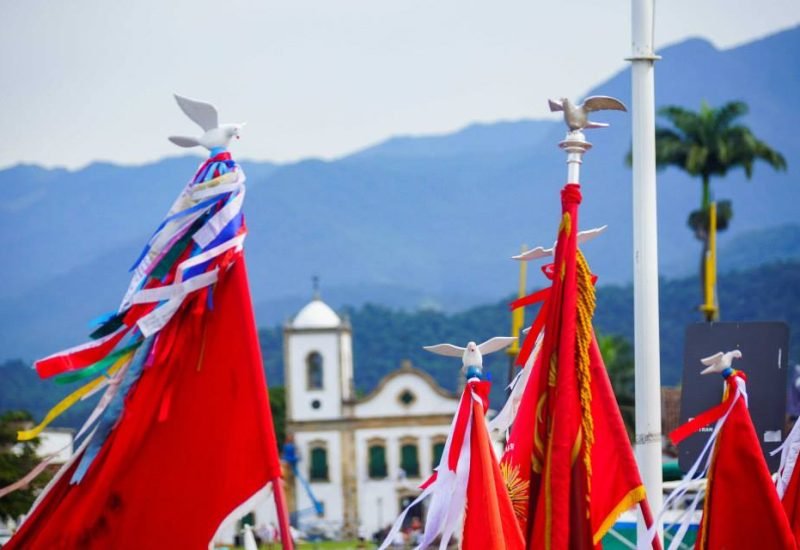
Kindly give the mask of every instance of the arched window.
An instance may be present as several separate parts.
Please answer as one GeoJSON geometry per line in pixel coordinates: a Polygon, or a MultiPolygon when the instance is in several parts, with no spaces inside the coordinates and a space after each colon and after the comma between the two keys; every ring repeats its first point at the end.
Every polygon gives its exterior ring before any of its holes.
{"type": "Polygon", "coordinates": [[[311,444],[309,463],[310,461],[309,481],[329,481],[328,472],[327,450],[324,442],[316,442],[311,444]]]}
{"type": "Polygon", "coordinates": [[[307,372],[307,389],[312,390],[323,389],[323,359],[320,353],[316,351],[312,351],[306,358],[307,372]]]}
{"type": "Polygon", "coordinates": [[[384,479],[387,475],[386,449],[384,440],[380,439],[376,439],[368,441],[368,476],[372,479],[384,479]]]}
{"type": "Polygon", "coordinates": [[[415,438],[405,438],[401,440],[400,455],[400,466],[405,473],[406,476],[410,478],[418,478],[420,474],[418,455],[418,446],[415,438]]]}
{"type": "Polygon", "coordinates": [[[435,469],[439,464],[444,450],[446,438],[444,437],[435,437],[432,443],[432,469],[435,469]]]}

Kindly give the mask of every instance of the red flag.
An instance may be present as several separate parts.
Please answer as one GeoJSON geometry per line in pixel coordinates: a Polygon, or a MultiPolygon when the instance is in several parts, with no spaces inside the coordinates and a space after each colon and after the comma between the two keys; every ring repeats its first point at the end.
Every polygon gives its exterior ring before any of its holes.
{"type": "Polygon", "coordinates": [[[205,308],[206,292],[197,292],[187,299],[174,318],[157,336],[150,362],[126,400],[123,415],[80,483],[70,484],[71,475],[79,460],[63,473],[5,548],[43,549],[78,548],[90,549],[193,548],[205,548],[221,522],[232,510],[281,473],[243,257],[239,256],[229,270],[222,272],[213,292],[213,308],[205,308]]]}
{"type": "Polygon", "coordinates": [[[748,411],[742,373],[736,371],[725,380],[729,395],[737,391],[737,385],[742,388],[743,396],[733,401],[732,407],[719,432],[715,443],[708,475],[708,484],[701,524],[695,548],[706,550],[752,548],[775,549],[795,549],[796,545],[792,530],[780,502],[748,411]]]}
{"type": "Polygon", "coordinates": [[[525,545],[524,537],[516,521],[512,504],[506,491],[505,485],[486,426],[485,413],[488,406],[489,382],[482,382],[474,384],[483,399],[483,404],[471,399],[473,418],[470,441],[470,467],[467,491],[467,507],[463,531],[462,550],[512,549],[523,549],[525,545]]]}
{"type": "Polygon", "coordinates": [[[577,249],[578,209],[581,197],[578,184],[568,184],[562,192],[562,218],[559,228],[550,291],[523,349],[531,349],[541,327],[544,331],[544,340],[523,395],[501,466],[518,520],[527,538],[527,547],[535,549],[600,548],[602,538],[621,513],[639,502],[646,508],[645,496],[632,451],[591,326],[595,303],[594,280],[582,255],[577,249]]]}

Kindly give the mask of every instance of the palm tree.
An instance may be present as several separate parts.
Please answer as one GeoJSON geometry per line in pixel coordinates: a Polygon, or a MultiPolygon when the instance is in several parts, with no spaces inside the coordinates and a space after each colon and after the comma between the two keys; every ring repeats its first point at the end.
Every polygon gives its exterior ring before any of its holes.
{"type": "MultiPolygon", "coordinates": [[[[787,165],[783,156],[755,136],[749,128],[738,123],[740,118],[747,114],[748,106],[742,101],[733,101],[714,109],[703,101],[698,113],[678,106],[666,106],[659,110],[659,115],[671,122],[671,127],[656,127],[656,163],[659,168],[674,166],[685,171],[691,176],[701,178],[702,191],[700,208],[690,213],[687,222],[697,238],[703,244],[700,264],[701,288],[705,288],[705,258],[708,250],[709,228],[709,209],[711,202],[711,189],[710,182],[712,177],[723,177],[732,169],[743,167],[747,180],[751,179],[755,162],[760,159],[776,170],[785,170],[787,165]]],[[[730,201],[720,201],[717,206],[717,230],[726,230],[734,213],[730,201]]]]}

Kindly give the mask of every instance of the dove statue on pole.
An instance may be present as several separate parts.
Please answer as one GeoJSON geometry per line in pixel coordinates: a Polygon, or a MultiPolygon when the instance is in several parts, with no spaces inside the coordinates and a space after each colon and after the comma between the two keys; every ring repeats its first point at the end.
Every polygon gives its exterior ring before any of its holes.
{"type": "Polygon", "coordinates": [[[473,341],[468,342],[467,347],[461,347],[446,343],[429,346],[424,346],[423,349],[439,355],[455,357],[462,357],[462,371],[468,380],[475,378],[482,380],[484,379],[483,368],[483,356],[505,348],[515,341],[517,337],[494,337],[478,345],[473,341]]]}
{"type": "Polygon", "coordinates": [[[174,94],[175,99],[182,111],[205,132],[198,137],[170,136],[169,141],[181,147],[187,148],[202,146],[209,150],[213,156],[227,149],[232,139],[240,139],[240,129],[247,123],[239,123],[219,124],[217,110],[212,104],[174,94]]]}
{"type": "Polygon", "coordinates": [[[566,98],[548,101],[551,112],[563,111],[564,115],[564,120],[569,130],[564,140],[558,146],[567,152],[568,182],[576,184],[580,183],[580,167],[583,155],[593,146],[586,139],[582,130],[608,127],[608,124],[589,121],[588,117],[589,113],[604,110],[610,110],[627,111],[625,105],[617,99],[607,96],[593,96],[586,99],[582,104],[576,105],[566,98]]]}
{"type": "Polygon", "coordinates": [[[732,363],[734,359],[740,359],[742,355],[741,351],[738,349],[726,352],[720,352],[705,358],[701,359],[701,363],[707,367],[700,373],[704,375],[707,374],[716,373],[721,374],[727,378],[726,373],[728,369],[732,369],[732,363]]]}
{"type": "Polygon", "coordinates": [[[625,105],[620,101],[614,98],[607,96],[592,96],[585,99],[584,103],[577,105],[573,104],[568,98],[561,98],[560,102],[552,99],[548,101],[551,112],[556,112],[563,111],[564,115],[564,120],[571,131],[577,131],[586,129],[604,128],[610,126],[606,123],[601,123],[589,121],[588,118],[589,113],[602,110],[612,110],[627,111],[625,105]]]}

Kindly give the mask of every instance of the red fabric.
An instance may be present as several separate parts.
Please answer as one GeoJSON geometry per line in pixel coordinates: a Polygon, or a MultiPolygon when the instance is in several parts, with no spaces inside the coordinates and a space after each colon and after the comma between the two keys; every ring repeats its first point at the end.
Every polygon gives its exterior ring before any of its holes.
{"type": "MultiPolygon", "coordinates": [[[[470,468],[467,492],[467,506],[462,539],[462,549],[467,550],[522,550],[525,546],[524,536],[515,518],[513,509],[486,427],[485,412],[487,407],[470,398],[473,418],[470,441],[470,468]]],[[[482,399],[488,399],[489,382],[471,383],[471,385],[482,399]]],[[[467,389],[464,393],[469,396],[471,392],[467,389]]]]}
{"type": "Polygon", "coordinates": [[[735,393],[731,392],[729,396],[719,404],[712,408],[707,410],[670,432],[669,437],[673,444],[677,445],[686,438],[708,425],[717,421],[724,416],[730,407],[733,398],[735,393]]]}
{"type": "Polygon", "coordinates": [[[528,548],[558,550],[602,547],[600,541],[605,530],[624,509],[643,500],[643,489],[626,431],[598,348],[594,341],[590,344],[591,412],[593,444],[586,464],[586,435],[582,426],[584,412],[581,403],[576,361],[577,272],[578,206],[581,200],[579,185],[569,184],[562,190],[562,222],[559,230],[553,267],[547,271],[552,281],[546,305],[534,325],[537,332],[543,319],[544,338],[541,351],[524,393],[502,462],[503,471],[528,548]]]}
{"type": "Polygon", "coordinates": [[[159,335],[154,345],[152,361],[128,396],[123,414],[80,485],[69,485],[70,471],[60,479],[5,549],[84,549],[205,548],[222,520],[240,503],[281,474],[243,256],[221,277],[213,293],[214,309],[197,310],[194,301],[206,299],[202,291],[191,297],[159,335]]]}
{"type": "Polygon", "coordinates": [[[790,480],[783,497],[782,504],[797,544],[800,548],[800,469],[796,465],[792,473],[790,480]]]}
{"type": "MultiPolygon", "coordinates": [[[[796,545],[789,522],[783,510],[773,483],[744,399],[739,397],[720,431],[714,448],[703,516],[695,548],[705,550],[746,549],[795,550],[796,545]]],[[[729,377],[729,390],[731,394],[735,389],[733,377],[729,377]]]]}
{"type": "Polygon", "coordinates": [[[450,471],[455,473],[466,433],[467,424],[469,419],[469,414],[471,399],[470,392],[465,390],[462,395],[457,413],[457,417],[455,425],[453,429],[453,435],[450,446],[447,465],[450,471]]]}
{"type": "MultiPolygon", "coordinates": [[[[614,522],[624,509],[617,509],[625,500],[630,504],[638,503],[646,508],[647,502],[643,499],[644,490],[636,461],[618,405],[596,339],[593,338],[590,349],[592,388],[592,414],[594,429],[595,442],[592,448],[591,460],[592,468],[590,505],[592,537],[596,538],[607,531],[608,522],[614,522]]],[[[651,524],[652,519],[648,508],[644,514],[646,524],[651,524]]],[[[660,540],[656,537],[653,543],[653,548],[660,548],[660,540]]]]}

